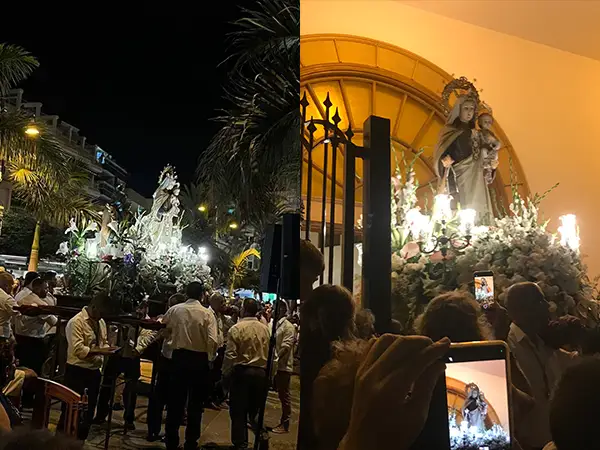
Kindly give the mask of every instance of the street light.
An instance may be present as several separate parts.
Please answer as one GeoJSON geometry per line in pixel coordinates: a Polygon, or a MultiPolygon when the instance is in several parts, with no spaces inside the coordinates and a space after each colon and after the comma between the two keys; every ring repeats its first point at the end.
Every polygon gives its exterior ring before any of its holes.
{"type": "Polygon", "coordinates": [[[200,205],[199,204],[198,209],[201,212],[205,212],[206,210],[206,206],[204,205],[200,205]]]}
{"type": "Polygon", "coordinates": [[[26,127],[25,132],[25,134],[30,137],[34,138],[38,136],[40,132],[39,128],[36,126],[34,122],[32,122],[26,127]]]}

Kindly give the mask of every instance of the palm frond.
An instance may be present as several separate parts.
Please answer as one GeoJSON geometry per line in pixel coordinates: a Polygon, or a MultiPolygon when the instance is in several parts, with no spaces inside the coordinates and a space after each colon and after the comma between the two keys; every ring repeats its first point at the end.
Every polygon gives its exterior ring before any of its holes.
{"type": "Polygon", "coordinates": [[[69,163],[69,158],[65,152],[62,144],[50,127],[43,123],[35,123],[40,132],[36,138],[27,137],[25,130],[30,123],[30,119],[20,111],[5,111],[0,113],[0,159],[7,161],[16,161],[20,165],[24,164],[48,177],[60,178],[65,177],[68,173],[66,169],[69,163]]]}
{"type": "Polygon", "coordinates": [[[300,161],[299,66],[299,10],[294,0],[259,0],[255,9],[241,9],[245,16],[234,23],[238,29],[230,35],[230,60],[233,64],[224,97],[231,106],[215,119],[222,124],[222,128],[215,136],[199,161],[198,176],[203,184],[211,186],[218,198],[233,200],[240,210],[243,218],[261,231],[264,225],[275,219],[283,211],[296,208],[300,196],[299,175],[301,166],[300,161]],[[290,203],[290,197],[297,197],[290,203]]]}
{"type": "Polygon", "coordinates": [[[27,51],[21,47],[4,43],[0,43],[0,96],[5,97],[9,90],[28,77],[39,64],[36,58],[27,51]]]}
{"type": "Polygon", "coordinates": [[[270,61],[281,59],[295,59],[296,54],[299,61],[299,39],[300,33],[299,8],[298,3],[287,0],[258,0],[255,7],[251,9],[242,7],[240,12],[244,16],[232,23],[237,29],[228,35],[229,47],[229,55],[224,62],[233,62],[233,71],[242,71],[248,69],[253,72],[265,66],[270,61]]]}
{"type": "Polygon", "coordinates": [[[15,196],[32,215],[39,221],[58,227],[65,226],[72,217],[79,221],[83,218],[99,220],[99,214],[90,199],[84,194],[88,181],[87,175],[79,170],[79,166],[74,162],[69,162],[66,168],[68,178],[63,177],[59,178],[49,177],[42,171],[33,170],[23,159],[9,162],[8,169],[8,178],[13,184],[13,192],[15,196]]]}

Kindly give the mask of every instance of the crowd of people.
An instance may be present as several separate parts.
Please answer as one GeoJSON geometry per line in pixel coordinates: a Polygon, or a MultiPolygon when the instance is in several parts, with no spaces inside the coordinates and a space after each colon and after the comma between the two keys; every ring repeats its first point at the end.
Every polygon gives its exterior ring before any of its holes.
{"type": "MultiPolygon", "coordinates": [[[[61,383],[88,399],[87,407],[79,421],[76,435],[81,443],[87,439],[91,426],[105,424],[111,409],[124,409],[125,430],[135,429],[135,415],[142,354],[152,345],[160,346],[160,355],[156,364],[156,381],[149,397],[147,412],[148,441],[164,441],[167,449],[179,449],[179,429],[185,425],[184,449],[198,449],[204,408],[228,408],[231,422],[231,438],[234,448],[248,448],[248,427],[256,429],[257,412],[265,400],[268,386],[275,388],[281,401],[281,421],[268,429],[275,433],[289,433],[291,412],[290,381],[294,368],[295,349],[298,336],[298,319],[286,301],[280,300],[276,306],[252,298],[227,300],[224,296],[199,282],[190,282],[182,292],[170,296],[164,313],[154,319],[163,325],[160,330],[124,324],[114,325],[104,319],[114,315],[114,303],[106,293],[98,292],[85,307],[68,321],[63,329],[66,340],[66,362],[61,383]],[[266,373],[272,329],[275,329],[273,373],[266,373]],[[120,384],[125,387],[121,390],[114,388],[120,384]]],[[[0,431],[18,430],[22,423],[21,410],[32,405],[37,376],[56,376],[56,331],[61,322],[58,316],[44,313],[19,314],[18,306],[53,306],[57,304],[53,292],[56,285],[56,274],[52,272],[43,274],[28,272],[21,284],[8,272],[0,272],[0,388],[0,431]]],[[[141,301],[133,317],[150,320],[147,301],[141,301]]],[[[64,408],[56,429],[62,431],[64,427],[64,408]]]]}
{"type": "Polygon", "coordinates": [[[358,308],[350,292],[340,286],[322,285],[312,291],[312,285],[323,269],[323,258],[311,243],[302,242],[301,277],[303,284],[301,351],[301,434],[298,448],[304,450],[429,449],[427,436],[420,435],[427,420],[433,392],[445,369],[443,360],[451,342],[505,340],[511,352],[511,408],[514,421],[513,448],[520,450],[553,450],[600,449],[594,426],[600,401],[600,389],[597,382],[600,367],[598,330],[586,328],[579,319],[571,316],[552,317],[550,306],[539,286],[530,282],[517,283],[508,290],[504,304],[495,303],[484,310],[469,292],[461,291],[450,292],[434,298],[416,321],[412,335],[385,334],[376,337],[370,312],[358,308]],[[332,404],[336,404],[336,414],[331,414],[332,404]]]}
{"type": "MultiPolygon", "coordinates": [[[[428,440],[422,433],[428,414],[433,392],[445,369],[444,358],[452,342],[504,340],[510,349],[510,408],[513,416],[512,445],[517,450],[567,450],[600,448],[593,427],[600,398],[597,378],[600,373],[600,342],[598,330],[586,328],[576,317],[553,317],[549,303],[536,283],[519,282],[508,289],[503,305],[495,302],[485,309],[466,291],[447,292],[434,298],[415,322],[412,334],[376,334],[376,317],[360,307],[347,289],[333,285],[313,287],[324,266],[323,255],[308,240],[300,243],[300,313],[293,303],[264,304],[254,299],[230,301],[197,281],[186,286],[185,291],[170,296],[165,313],[157,318],[165,327],[160,331],[125,329],[118,347],[111,341],[111,326],[104,321],[112,300],[101,292],[66,324],[67,356],[64,384],[88,397],[88,408],[78,430],[80,440],[85,440],[91,424],[107,421],[112,381],[122,375],[125,387],[121,396],[126,427],[135,428],[136,385],[140,375],[140,357],[148,346],[162,339],[160,359],[156,362],[156,380],[147,408],[148,441],[161,440],[163,417],[166,413],[164,440],[168,449],[179,449],[179,429],[186,424],[184,449],[197,449],[204,408],[228,404],[233,448],[248,448],[249,429],[257,430],[256,418],[270,380],[281,401],[281,421],[271,429],[277,433],[289,432],[291,412],[290,382],[295,366],[296,344],[299,340],[301,399],[298,448],[302,450],[426,449],[428,440]],[[272,373],[267,373],[267,361],[274,328],[275,362],[272,373]]],[[[53,292],[53,275],[27,275],[24,287],[13,297],[14,279],[4,271],[0,275],[0,325],[2,343],[0,381],[4,393],[0,398],[0,429],[18,428],[19,402],[14,392],[27,391],[27,382],[44,369],[44,357],[50,349],[45,342],[60,323],[53,315],[19,316],[13,305],[42,305],[53,292]],[[15,371],[13,348],[22,364],[15,371]]],[[[148,318],[147,304],[141,302],[136,313],[138,318],[148,318]]],[[[390,333],[397,329],[389,323],[390,333]]]]}

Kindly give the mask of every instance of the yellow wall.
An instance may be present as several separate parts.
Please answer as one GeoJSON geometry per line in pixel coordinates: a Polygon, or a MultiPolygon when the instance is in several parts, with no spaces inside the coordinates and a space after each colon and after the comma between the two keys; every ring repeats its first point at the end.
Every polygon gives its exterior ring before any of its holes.
{"type": "Polygon", "coordinates": [[[600,257],[595,250],[600,244],[596,221],[600,221],[599,193],[600,165],[600,62],[406,6],[397,1],[377,0],[301,0],[301,35],[329,33],[356,35],[384,41],[415,53],[450,73],[476,79],[484,100],[493,107],[495,116],[510,139],[526,175],[531,192],[543,192],[557,182],[561,184],[542,204],[543,216],[553,219],[549,229],[556,230],[558,216],[567,213],[576,213],[580,225],[583,253],[589,255],[586,260],[592,275],[600,273],[600,257]]]}

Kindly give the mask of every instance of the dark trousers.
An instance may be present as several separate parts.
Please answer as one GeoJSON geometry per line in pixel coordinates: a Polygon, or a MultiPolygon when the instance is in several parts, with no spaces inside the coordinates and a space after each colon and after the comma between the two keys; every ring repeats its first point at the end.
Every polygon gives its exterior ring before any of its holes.
{"type": "Polygon", "coordinates": [[[291,401],[290,384],[292,373],[284,371],[278,371],[275,378],[275,385],[282,407],[281,425],[283,425],[285,429],[288,429],[291,415],[291,401]]]}
{"type": "Polygon", "coordinates": [[[20,335],[16,335],[17,346],[16,349],[16,356],[19,360],[19,366],[26,367],[33,370],[37,375],[42,376],[42,367],[46,359],[46,341],[42,338],[31,337],[20,335]]]}
{"type": "Polygon", "coordinates": [[[265,390],[267,379],[265,369],[256,367],[238,365],[234,367],[231,383],[230,396],[231,439],[234,447],[246,448],[248,444],[248,433],[247,424],[248,420],[254,423],[262,401],[264,401],[265,390]]]}
{"type": "Polygon", "coordinates": [[[149,399],[147,414],[148,435],[156,435],[160,434],[162,423],[163,412],[167,402],[169,389],[171,360],[161,356],[158,362],[158,372],[157,370],[155,385],[149,399]]]}
{"type": "Polygon", "coordinates": [[[216,359],[212,362],[210,370],[210,384],[209,399],[207,399],[217,405],[221,403],[225,400],[225,395],[221,380],[222,376],[222,367],[224,360],[225,347],[221,347],[217,352],[216,359]]]}
{"type": "Polygon", "coordinates": [[[112,400],[110,396],[115,394],[111,387],[122,372],[124,374],[125,384],[125,388],[123,392],[124,414],[124,419],[126,423],[133,423],[135,419],[135,410],[137,398],[137,385],[140,375],[140,358],[126,358],[119,355],[111,355],[107,363],[104,373],[103,383],[100,389],[96,418],[104,420],[107,418],[112,400]]]}
{"type": "MultiPolygon", "coordinates": [[[[78,431],[78,439],[83,440],[87,438],[96,407],[101,377],[100,370],[96,370],[88,369],[73,365],[67,364],[65,370],[64,384],[68,387],[81,395],[87,390],[88,401],[87,410],[82,418],[80,416],[78,431]]],[[[59,420],[58,426],[58,430],[64,429],[64,421],[65,407],[63,407],[63,411],[59,420]]]]}
{"type": "MultiPolygon", "coordinates": [[[[46,341],[42,338],[38,338],[20,335],[16,335],[17,346],[15,351],[17,359],[19,360],[19,366],[28,368],[34,371],[38,376],[42,377],[42,368],[46,359],[46,341]]],[[[22,401],[24,405],[28,407],[33,404],[34,393],[31,391],[26,389],[23,394],[22,401]]]]}
{"type": "Polygon", "coordinates": [[[167,404],[166,435],[166,450],[177,449],[179,445],[179,429],[183,422],[184,413],[187,401],[187,424],[185,434],[185,449],[196,449],[201,432],[201,423],[204,405],[208,392],[210,376],[207,353],[178,349],[173,351],[170,374],[169,393],[167,404]]]}

